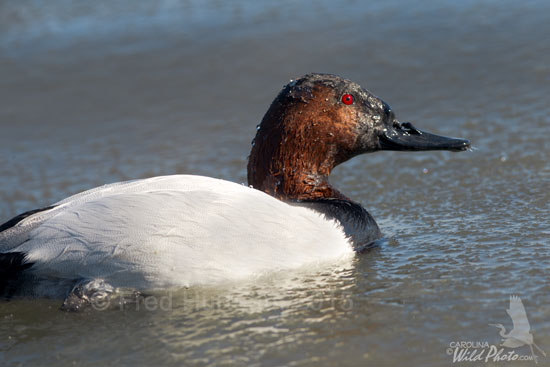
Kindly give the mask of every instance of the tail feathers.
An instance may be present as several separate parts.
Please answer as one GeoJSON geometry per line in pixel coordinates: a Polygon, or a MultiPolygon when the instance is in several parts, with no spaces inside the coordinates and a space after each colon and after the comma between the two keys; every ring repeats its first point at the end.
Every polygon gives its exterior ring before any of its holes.
{"type": "Polygon", "coordinates": [[[0,253],[0,298],[4,298],[8,299],[16,293],[23,277],[22,273],[34,264],[30,262],[26,262],[26,254],[21,252],[12,252],[10,253],[0,253]]]}
{"type": "Polygon", "coordinates": [[[34,264],[26,261],[26,254],[21,252],[11,252],[9,253],[0,253],[0,281],[4,279],[11,278],[15,277],[23,271],[34,264]]]}

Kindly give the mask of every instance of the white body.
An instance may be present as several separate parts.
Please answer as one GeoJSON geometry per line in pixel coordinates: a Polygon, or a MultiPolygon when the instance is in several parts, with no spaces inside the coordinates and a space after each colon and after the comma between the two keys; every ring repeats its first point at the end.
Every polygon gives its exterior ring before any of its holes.
{"type": "Polygon", "coordinates": [[[145,290],[215,283],[276,270],[294,268],[309,263],[339,258],[354,253],[341,228],[336,223],[309,209],[289,205],[255,189],[223,180],[191,175],[173,175],[112,184],[93,189],[68,198],[56,204],[55,208],[35,214],[0,234],[0,252],[24,252],[28,262],[34,263],[27,271],[40,278],[58,280],[101,279],[115,287],[128,287],[145,290]]]}

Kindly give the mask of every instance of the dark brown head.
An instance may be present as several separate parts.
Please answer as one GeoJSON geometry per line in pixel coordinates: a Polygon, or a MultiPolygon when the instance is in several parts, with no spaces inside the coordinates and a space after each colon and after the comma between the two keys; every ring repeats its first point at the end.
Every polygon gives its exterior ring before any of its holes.
{"type": "Polygon", "coordinates": [[[328,184],[328,177],[335,166],[359,154],[381,150],[466,150],[469,146],[469,141],[442,137],[423,132],[415,128],[409,123],[398,123],[389,105],[357,84],[334,75],[322,74],[309,74],[286,85],[273,102],[258,128],[248,162],[248,183],[255,188],[281,199],[292,200],[309,200],[319,198],[346,198],[328,184]]]}

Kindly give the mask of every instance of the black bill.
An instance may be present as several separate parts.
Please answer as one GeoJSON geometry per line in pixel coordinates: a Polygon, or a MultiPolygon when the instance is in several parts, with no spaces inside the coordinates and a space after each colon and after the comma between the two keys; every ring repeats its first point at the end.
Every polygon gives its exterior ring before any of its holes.
{"type": "Polygon", "coordinates": [[[470,141],[463,139],[446,137],[428,133],[417,129],[408,121],[403,123],[395,123],[392,127],[387,129],[380,137],[380,146],[382,150],[409,151],[445,150],[454,151],[462,151],[467,150],[470,146],[470,141]]]}

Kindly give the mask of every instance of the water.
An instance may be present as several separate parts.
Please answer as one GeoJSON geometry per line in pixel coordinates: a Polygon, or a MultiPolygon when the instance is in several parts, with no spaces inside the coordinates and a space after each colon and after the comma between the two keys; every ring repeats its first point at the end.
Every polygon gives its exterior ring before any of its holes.
{"type": "MultiPolygon", "coordinates": [[[[20,212],[49,204],[80,191],[109,182],[165,174],[192,173],[246,182],[245,164],[256,125],[283,84],[307,72],[331,72],[350,78],[380,96],[394,108],[398,118],[428,131],[471,139],[475,149],[471,152],[379,153],[357,157],[336,169],[331,180],[343,192],[366,206],[377,220],[386,238],[380,247],[350,261],[211,288],[195,288],[154,296],[149,303],[130,304],[125,310],[60,312],[60,300],[18,300],[0,304],[0,352],[3,365],[54,365],[58,366],[139,365],[385,366],[408,365],[437,366],[454,364],[447,351],[453,341],[500,343],[499,331],[488,323],[503,323],[507,331],[513,327],[506,310],[511,293],[522,297],[536,343],[550,355],[550,162],[550,82],[549,3],[544,1],[426,2],[405,5],[398,1],[373,2],[285,1],[270,5],[245,0],[233,1],[94,2],[87,5],[66,1],[7,1],[0,3],[0,218],[6,220],[20,212]]],[[[490,362],[486,365],[533,365],[533,361],[490,362]]],[[[531,355],[528,347],[513,349],[519,355],[531,355]]],[[[540,357],[539,365],[550,365],[550,357],[540,357]]],[[[465,365],[482,365],[486,363],[461,362],[465,365]]]]}

